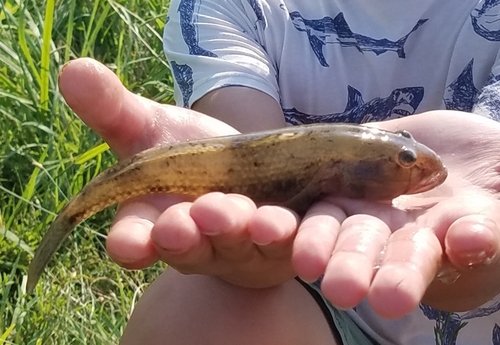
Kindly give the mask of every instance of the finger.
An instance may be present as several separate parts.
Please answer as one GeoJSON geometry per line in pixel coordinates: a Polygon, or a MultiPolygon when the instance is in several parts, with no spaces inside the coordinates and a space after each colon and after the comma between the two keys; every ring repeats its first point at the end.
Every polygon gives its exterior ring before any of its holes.
{"type": "Polygon", "coordinates": [[[294,241],[293,250],[292,263],[298,275],[302,280],[311,282],[317,280],[325,271],[328,261],[331,257],[340,228],[340,225],[346,217],[345,212],[325,201],[320,201],[312,206],[304,218],[299,227],[298,232],[294,241]]]}
{"type": "Polygon", "coordinates": [[[208,237],[212,245],[215,258],[231,261],[248,261],[252,256],[256,249],[247,231],[247,224],[256,210],[255,204],[248,198],[242,195],[230,194],[227,195],[222,193],[217,192],[207,194],[197,199],[193,204],[190,211],[190,215],[195,223],[196,223],[201,234],[208,237]]]}
{"type": "Polygon", "coordinates": [[[192,203],[188,202],[183,202],[174,205],[165,210],[157,219],[151,232],[151,239],[162,260],[183,273],[194,273],[195,268],[199,272],[203,271],[203,266],[213,261],[214,256],[209,238],[201,234],[197,225],[190,214],[192,203]]]}
{"type": "Polygon", "coordinates": [[[59,84],[60,90],[69,106],[76,112],[81,119],[108,142],[114,151],[121,157],[127,156],[139,150],[153,145],[145,141],[150,137],[146,133],[151,131],[156,109],[151,102],[140,102],[139,98],[128,92],[114,73],[97,61],[87,58],[69,61],[63,68],[59,77],[59,84]]]}
{"type": "Polygon", "coordinates": [[[321,288],[325,296],[336,306],[343,309],[351,308],[358,304],[367,294],[376,268],[380,262],[380,256],[384,249],[387,240],[391,232],[388,226],[378,218],[366,215],[356,215],[348,218],[342,223],[340,232],[331,258],[328,264],[322,281],[321,288]]]}
{"type": "Polygon", "coordinates": [[[59,87],[67,103],[78,115],[81,119],[108,142],[115,153],[121,158],[161,143],[174,142],[182,140],[238,133],[233,128],[215,119],[184,108],[169,106],[164,106],[131,93],[122,84],[116,75],[102,64],[92,59],[84,58],[68,62],[63,68],[59,77],[59,87]]]}
{"type": "Polygon", "coordinates": [[[146,267],[154,263],[158,260],[158,255],[151,240],[151,230],[154,223],[160,214],[160,210],[147,201],[136,200],[122,204],[109,233],[106,243],[108,253],[112,259],[123,267],[131,269],[138,269],[146,267]]]}
{"type": "Polygon", "coordinates": [[[212,192],[204,195],[195,200],[191,208],[190,214],[198,225],[202,233],[209,236],[220,236],[218,235],[238,236],[245,232],[247,224],[250,218],[255,211],[256,207],[252,200],[242,195],[232,194],[226,194],[219,192],[212,192]]]}
{"type": "Polygon", "coordinates": [[[298,224],[298,217],[291,211],[282,207],[272,206],[260,206],[248,224],[249,232],[253,242],[261,246],[267,246],[273,243],[277,243],[281,242],[294,234],[298,224]]]}
{"type": "Polygon", "coordinates": [[[389,238],[381,265],[373,280],[367,297],[370,304],[376,313],[385,318],[398,318],[411,312],[417,307],[429,285],[435,276],[440,265],[442,256],[442,247],[433,230],[429,228],[420,228],[410,223],[405,227],[394,232],[389,238]]]}
{"type": "Polygon", "coordinates": [[[497,223],[490,218],[482,215],[468,215],[460,218],[451,224],[446,234],[445,241],[445,245],[447,257],[454,266],[464,269],[472,268],[478,266],[490,264],[499,258],[500,250],[500,229],[497,223]]]}
{"type": "Polygon", "coordinates": [[[447,259],[458,268],[467,268],[489,263],[497,257],[500,250],[500,228],[498,221],[497,201],[486,195],[477,194],[473,196],[469,195],[458,196],[438,204],[416,220],[418,226],[432,228],[444,248],[447,259]]]}
{"type": "Polygon", "coordinates": [[[163,211],[172,205],[186,200],[186,197],[178,195],[170,195],[167,197],[163,195],[149,195],[133,198],[123,203],[119,206],[106,241],[106,246],[108,253],[113,260],[123,267],[130,269],[139,269],[147,267],[156,262],[160,258],[151,240],[151,231],[156,220],[163,211]]]}
{"type": "Polygon", "coordinates": [[[265,259],[285,260],[289,260],[291,256],[293,242],[299,222],[298,216],[293,212],[282,207],[274,206],[261,206],[256,211],[248,223],[248,229],[253,243],[257,244],[259,251],[265,259]]]}

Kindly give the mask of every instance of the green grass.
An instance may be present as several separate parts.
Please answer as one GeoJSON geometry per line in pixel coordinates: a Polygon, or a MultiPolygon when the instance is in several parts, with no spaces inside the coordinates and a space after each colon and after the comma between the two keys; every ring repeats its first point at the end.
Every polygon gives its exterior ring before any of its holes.
{"type": "Polygon", "coordinates": [[[138,272],[125,272],[107,257],[104,247],[105,236],[112,218],[112,211],[105,212],[84,223],[65,243],[32,295],[25,295],[27,266],[37,245],[55,214],[69,198],[101,170],[113,163],[115,159],[101,139],[80,122],[65,104],[57,88],[57,73],[65,62],[76,57],[91,56],[104,63],[114,71],[126,86],[134,92],[164,103],[172,102],[172,80],[162,52],[161,34],[169,0],[45,0],[0,0],[0,344],[110,344],[117,343],[135,303],[146,286],[161,270],[160,266],[138,272]]]}

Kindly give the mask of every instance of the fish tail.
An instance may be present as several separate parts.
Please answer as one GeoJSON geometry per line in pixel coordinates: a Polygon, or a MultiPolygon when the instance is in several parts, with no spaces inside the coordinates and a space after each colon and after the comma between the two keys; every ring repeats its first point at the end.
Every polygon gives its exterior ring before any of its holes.
{"type": "Polygon", "coordinates": [[[43,238],[29,266],[28,272],[27,293],[31,293],[34,289],[40,277],[51,258],[65,238],[70,234],[72,229],[81,221],[74,216],[68,215],[64,213],[59,214],[50,226],[46,234],[43,238]]]}

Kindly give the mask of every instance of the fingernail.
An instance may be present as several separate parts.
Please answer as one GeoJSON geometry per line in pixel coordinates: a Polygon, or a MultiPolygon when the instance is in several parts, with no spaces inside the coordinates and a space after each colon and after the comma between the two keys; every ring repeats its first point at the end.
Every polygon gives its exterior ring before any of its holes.
{"type": "Polygon", "coordinates": [[[245,196],[236,194],[227,194],[226,196],[232,197],[231,198],[231,202],[241,209],[256,208],[256,207],[252,200],[245,196]]]}
{"type": "Polygon", "coordinates": [[[496,244],[497,240],[497,236],[496,232],[498,228],[496,223],[492,220],[486,217],[479,219],[475,218],[469,229],[469,240],[460,245],[458,250],[455,251],[456,259],[459,259],[453,261],[463,267],[473,268],[473,267],[481,265],[488,265],[495,259],[497,251],[496,244]],[[471,236],[471,234],[476,234],[471,236]]]}
{"type": "Polygon", "coordinates": [[[58,76],[58,80],[59,80],[63,72],[66,68],[72,61],[73,60],[70,60],[66,62],[60,69],[58,76]]]}

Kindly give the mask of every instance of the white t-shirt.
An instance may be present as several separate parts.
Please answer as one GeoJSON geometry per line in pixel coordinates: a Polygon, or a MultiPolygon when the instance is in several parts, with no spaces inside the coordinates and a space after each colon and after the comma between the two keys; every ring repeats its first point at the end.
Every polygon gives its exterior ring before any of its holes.
{"type": "MultiPolygon", "coordinates": [[[[280,103],[288,124],[323,122],[363,122],[384,120],[437,109],[450,109],[472,112],[500,120],[500,0],[398,0],[379,0],[375,2],[368,0],[172,0],[164,34],[164,48],[175,78],[175,100],[178,105],[189,107],[206,93],[218,88],[237,85],[255,88],[270,95],[280,103]]],[[[466,313],[441,313],[423,305],[410,315],[396,321],[379,319],[364,302],[349,314],[369,334],[381,344],[440,344],[445,345],[500,344],[500,295],[480,308],[466,313]]]]}

